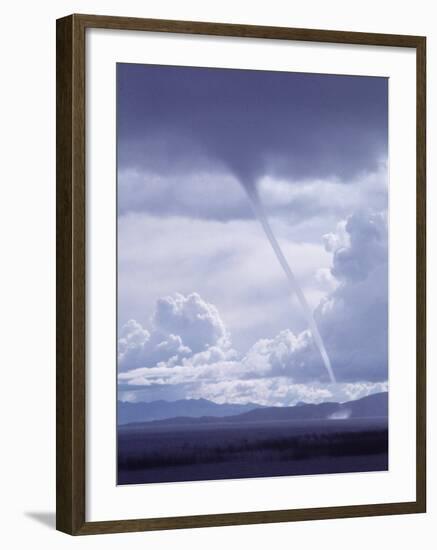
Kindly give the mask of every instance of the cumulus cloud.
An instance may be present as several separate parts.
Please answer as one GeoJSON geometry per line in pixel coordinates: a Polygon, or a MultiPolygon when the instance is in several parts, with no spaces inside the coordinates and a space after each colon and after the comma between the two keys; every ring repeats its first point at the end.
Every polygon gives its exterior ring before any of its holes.
{"type": "MultiPolygon", "coordinates": [[[[161,361],[152,368],[146,366],[134,369],[120,375],[119,380],[129,385],[149,385],[153,383],[166,384],[186,384],[195,381],[209,381],[244,379],[272,378],[286,376],[292,381],[300,379],[299,372],[308,370],[308,358],[311,351],[311,336],[307,330],[296,336],[288,330],[280,333],[273,339],[263,339],[255,343],[253,347],[243,356],[239,357],[236,351],[218,346],[211,347],[205,351],[182,357],[176,365],[173,357],[167,362],[161,361]]],[[[310,377],[307,372],[304,376],[307,381],[310,377]]]]}
{"type": "Polygon", "coordinates": [[[348,217],[345,224],[340,224],[338,233],[325,240],[333,253],[332,274],[340,283],[336,289],[321,301],[314,314],[328,350],[337,375],[342,380],[386,380],[388,372],[388,235],[386,214],[366,211],[359,211],[348,217]]]}
{"type": "Polygon", "coordinates": [[[205,301],[196,293],[192,293],[187,296],[177,293],[172,296],[168,296],[157,300],[156,309],[152,318],[153,326],[158,333],[179,335],[185,344],[189,346],[193,352],[199,352],[212,345],[226,347],[230,345],[229,336],[225,326],[215,306],[205,301]]]}
{"type": "Polygon", "coordinates": [[[255,343],[245,356],[243,362],[251,373],[256,376],[273,377],[288,376],[294,383],[302,379],[309,380],[320,375],[323,368],[323,364],[319,359],[310,333],[307,329],[296,335],[289,330],[284,330],[272,339],[262,339],[255,343]]]}
{"type": "Polygon", "coordinates": [[[346,228],[347,224],[347,220],[343,220],[338,223],[336,229],[334,232],[323,235],[323,240],[325,248],[328,252],[334,253],[338,250],[350,247],[350,237],[348,232],[346,228]]]}
{"type": "Polygon", "coordinates": [[[213,359],[223,359],[230,350],[230,338],[227,330],[215,306],[205,301],[196,293],[192,293],[186,296],[176,293],[172,296],[163,297],[157,300],[155,310],[151,318],[152,330],[148,331],[135,320],[129,320],[121,329],[118,344],[118,366],[121,371],[136,369],[143,367],[152,367],[159,363],[164,364],[168,367],[176,364],[188,356],[193,359],[198,357],[197,361],[207,363],[213,359]]]}
{"type": "Polygon", "coordinates": [[[131,319],[121,329],[118,340],[118,368],[121,370],[139,364],[149,351],[150,333],[145,329],[136,321],[131,319]]]}
{"type": "Polygon", "coordinates": [[[366,211],[359,211],[348,218],[344,225],[336,236],[331,235],[325,236],[329,249],[334,252],[332,274],[338,279],[346,281],[361,281],[367,278],[369,274],[379,266],[387,264],[387,222],[385,213],[370,213],[366,211]]]}

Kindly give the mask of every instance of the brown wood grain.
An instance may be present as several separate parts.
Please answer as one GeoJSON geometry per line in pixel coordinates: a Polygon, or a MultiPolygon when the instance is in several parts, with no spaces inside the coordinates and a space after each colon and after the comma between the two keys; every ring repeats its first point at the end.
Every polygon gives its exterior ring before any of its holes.
{"type": "Polygon", "coordinates": [[[57,529],[71,534],[76,533],[85,522],[85,317],[85,127],[85,79],[83,30],[74,16],[57,21],[57,228],[57,385],[57,415],[56,422],[57,444],[57,474],[56,478],[57,504],[57,529]]]}
{"type": "Polygon", "coordinates": [[[57,21],[57,104],[56,176],[57,180],[56,210],[57,214],[57,292],[56,296],[57,318],[56,422],[57,452],[56,466],[57,530],[74,535],[248,524],[299,521],[425,512],[426,507],[426,41],[424,37],[397,35],[196,22],[160,20],[88,15],[71,15],[57,21]],[[86,255],[85,206],[85,32],[87,28],[99,28],[289,40],[415,48],[417,64],[417,314],[417,385],[416,498],[414,502],[236,513],[94,522],[86,522],[85,495],[86,484],[85,445],[86,428],[85,385],[86,255]]]}
{"type": "Polygon", "coordinates": [[[426,471],[427,467],[426,450],[426,404],[427,400],[426,389],[426,38],[422,38],[417,41],[416,54],[416,154],[416,254],[416,391],[416,498],[422,512],[426,512],[426,471]]]}

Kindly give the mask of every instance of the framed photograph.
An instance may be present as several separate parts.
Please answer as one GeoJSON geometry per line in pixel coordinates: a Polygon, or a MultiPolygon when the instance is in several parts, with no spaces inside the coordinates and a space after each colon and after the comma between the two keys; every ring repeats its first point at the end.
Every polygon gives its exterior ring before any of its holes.
{"type": "Polygon", "coordinates": [[[425,37],[85,15],[73,15],[57,20],[57,529],[73,535],[426,512],[425,264],[426,48],[425,37]]]}

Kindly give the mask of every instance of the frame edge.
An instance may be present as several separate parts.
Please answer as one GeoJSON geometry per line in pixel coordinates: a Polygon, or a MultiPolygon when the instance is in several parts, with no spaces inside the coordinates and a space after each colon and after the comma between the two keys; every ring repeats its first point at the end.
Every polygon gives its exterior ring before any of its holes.
{"type": "Polygon", "coordinates": [[[417,317],[416,338],[416,475],[416,498],[418,506],[420,512],[426,512],[427,500],[427,465],[426,446],[427,414],[426,405],[427,401],[426,382],[426,246],[426,37],[421,37],[417,39],[416,52],[416,190],[416,198],[417,202],[416,223],[417,230],[416,241],[416,286],[417,317]]]}
{"type": "Polygon", "coordinates": [[[378,45],[415,48],[423,37],[414,35],[389,34],[352,31],[300,28],[292,27],[251,25],[235,23],[213,22],[146,18],[85,14],[76,13],[71,16],[83,27],[99,28],[119,30],[129,30],[194,34],[235,37],[276,39],[285,40],[312,41],[326,43],[336,43],[366,45],[378,45]]]}
{"type": "Polygon", "coordinates": [[[57,20],[56,27],[56,185],[56,301],[57,320],[56,329],[56,529],[69,534],[77,534],[85,522],[85,323],[85,237],[84,106],[84,50],[75,15],[57,20]]]}

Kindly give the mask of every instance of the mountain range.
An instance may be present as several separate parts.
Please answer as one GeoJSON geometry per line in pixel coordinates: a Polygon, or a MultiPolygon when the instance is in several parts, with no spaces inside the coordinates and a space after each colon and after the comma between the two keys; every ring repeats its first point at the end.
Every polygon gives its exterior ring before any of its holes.
{"type": "Polygon", "coordinates": [[[204,399],[182,400],[173,402],[159,401],[148,403],[125,403],[119,402],[118,419],[118,424],[127,424],[132,423],[139,424],[150,422],[157,425],[204,424],[220,422],[231,423],[261,422],[266,421],[336,419],[388,417],[388,392],[382,392],[344,403],[330,402],[315,404],[300,403],[296,406],[282,407],[265,407],[251,403],[245,405],[231,404],[217,404],[204,399]]]}
{"type": "Polygon", "coordinates": [[[182,416],[192,418],[207,416],[220,417],[236,415],[261,407],[262,406],[254,403],[242,404],[220,404],[201,398],[199,399],[191,399],[172,401],[161,400],[150,402],[124,402],[118,401],[118,425],[123,424],[159,420],[182,416]]]}

